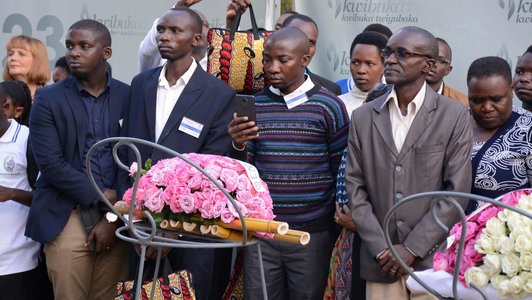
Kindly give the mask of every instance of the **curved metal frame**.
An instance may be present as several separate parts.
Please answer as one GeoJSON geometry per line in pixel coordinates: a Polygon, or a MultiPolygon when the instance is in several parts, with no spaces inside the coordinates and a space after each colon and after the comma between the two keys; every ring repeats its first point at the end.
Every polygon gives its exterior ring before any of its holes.
{"type": "MultiPolygon", "coordinates": [[[[509,205],[499,201],[502,196],[495,199],[485,197],[467,193],[447,191],[436,191],[434,192],[427,192],[415,194],[404,198],[390,209],[386,215],[384,221],[384,228],[389,229],[390,220],[397,209],[406,204],[413,201],[424,198],[432,201],[431,206],[431,213],[436,222],[443,230],[448,231],[450,230],[440,219],[435,209],[436,205],[441,201],[445,202],[452,205],[457,209],[462,225],[462,230],[458,248],[455,268],[453,276],[453,298],[443,297],[437,292],[421,280],[399,256],[397,252],[394,248],[388,230],[384,230],[385,238],[387,244],[392,254],[399,263],[403,269],[407,270],[408,274],[412,277],[422,286],[428,291],[440,299],[459,299],[457,289],[458,279],[458,275],[463,254],[466,235],[466,217],[461,205],[453,198],[463,198],[491,203],[491,204],[502,207],[523,215],[532,219],[532,214],[518,208],[509,205]]],[[[484,300],[487,300],[487,296],[484,293],[478,286],[471,284],[474,289],[480,293],[484,300]]]]}
{"type": "MultiPolygon", "coordinates": [[[[266,300],[267,296],[260,244],[257,240],[247,241],[247,228],[245,220],[240,210],[233,197],[207,172],[202,168],[181,154],[158,144],[140,139],[125,137],[110,137],[96,143],[89,149],[86,160],[86,171],[92,186],[97,192],[102,202],[123,221],[124,225],[116,229],[115,234],[118,238],[127,242],[141,245],[141,253],[139,259],[139,268],[137,276],[136,286],[135,299],[140,299],[141,286],[145,255],[147,246],[154,246],[158,247],[158,252],[153,279],[154,286],[160,265],[162,247],[183,248],[210,248],[208,249],[247,247],[247,246],[256,245],[258,254],[260,273],[264,300],[266,300]],[[242,242],[230,242],[219,240],[219,243],[208,243],[178,240],[157,236],[157,232],[163,232],[164,230],[158,229],[153,218],[149,212],[143,211],[144,217],[148,220],[149,226],[136,225],[131,218],[126,218],[116,210],[97,185],[92,174],[90,159],[95,149],[100,146],[109,143],[115,143],[112,150],[112,154],[115,161],[120,168],[129,172],[129,166],[124,165],[120,160],[118,156],[118,149],[122,146],[127,146],[134,152],[138,166],[142,166],[141,154],[135,144],[145,145],[164,152],[179,158],[192,166],[198,170],[210,180],[223,192],[235,209],[242,223],[242,227],[243,237],[242,242]],[[123,233],[128,233],[134,237],[131,237],[123,233]]],[[[141,172],[137,172],[134,177],[133,189],[131,202],[128,211],[129,216],[133,216],[136,196],[138,186],[141,172]]],[[[149,298],[153,299],[155,290],[153,287],[149,298]]],[[[214,239],[204,238],[210,240],[216,240],[214,239]]]]}

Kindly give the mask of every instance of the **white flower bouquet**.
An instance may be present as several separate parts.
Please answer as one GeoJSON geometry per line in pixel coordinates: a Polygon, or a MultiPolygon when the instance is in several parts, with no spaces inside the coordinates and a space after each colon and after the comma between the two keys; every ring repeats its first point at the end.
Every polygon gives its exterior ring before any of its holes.
{"type": "MultiPolygon", "coordinates": [[[[459,278],[462,284],[457,287],[461,299],[482,299],[481,295],[469,286],[473,284],[478,287],[491,299],[501,298],[510,299],[532,299],[532,219],[507,209],[490,204],[486,204],[468,216],[464,252],[460,265],[459,278]]],[[[451,230],[446,252],[442,253],[436,253],[434,257],[434,269],[416,273],[423,281],[436,289],[442,296],[452,296],[452,274],[454,270],[457,257],[457,245],[460,238],[462,225],[460,221],[451,230]]],[[[528,213],[532,213],[532,190],[518,190],[502,196],[501,201],[505,203],[519,208],[528,213]]],[[[424,289],[410,277],[407,284],[413,289],[424,289]]]]}

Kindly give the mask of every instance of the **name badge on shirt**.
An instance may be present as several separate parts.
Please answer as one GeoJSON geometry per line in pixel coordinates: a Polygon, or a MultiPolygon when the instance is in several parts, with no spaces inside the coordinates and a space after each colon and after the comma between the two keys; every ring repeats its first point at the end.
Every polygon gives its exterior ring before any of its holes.
{"type": "Polygon", "coordinates": [[[283,97],[288,108],[289,109],[290,109],[299,105],[307,101],[309,101],[305,92],[300,92],[302,93],[295,93],[294,95],[290,94],[291,95],[286,95],[283,97]]]}
{"type": "Polygon", "coordinates": [[[185,117],[183,117],[183,119],[178,129],[178,130],[190,135],[196,138],[200,138],[199,137],[203,128],[203,124],[201,124],[185,117]]]}

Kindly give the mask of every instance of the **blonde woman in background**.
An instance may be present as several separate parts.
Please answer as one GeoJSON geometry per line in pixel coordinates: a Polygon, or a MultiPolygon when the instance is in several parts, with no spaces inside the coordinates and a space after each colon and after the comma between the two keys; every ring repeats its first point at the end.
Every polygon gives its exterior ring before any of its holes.
{"type": "Polygon", "coordinates": [[[43,42],[35,38],[23,35],[19,35],[10,38],[6,45],[7,57],[4,64],[3,77],[4,80],[19,80],[25,82],[30,90],[33,99],[36,89],[45,85],[50,79],[51,74],[46,47],[43,42]]]}

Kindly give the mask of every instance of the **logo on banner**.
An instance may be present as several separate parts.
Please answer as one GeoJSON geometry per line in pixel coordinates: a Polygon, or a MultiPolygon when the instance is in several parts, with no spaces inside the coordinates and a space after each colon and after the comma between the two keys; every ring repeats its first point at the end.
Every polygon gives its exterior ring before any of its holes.
{"type": "Polygon", "coordinates": [[[512,60],[511,58],[507,47],[505,43],[503,43],[500,48],[498,52],[497,51],[497,56],[507,61],[511,68],[512,70],[513,68],[512,60]]]}
{"type": "Polygon", "coordinates": [[[86,5],[83,6],[80,13],[80,19],[92,19],[101,23],[105,25],[109,30],[112,35],[133,36],[145,36],[146,32],[151,28],[153,20],[147,20],[136,19],[130,15],[126,16],[115,14],[102,16],[95,13],[93,14],[90,13],[86,5]]]}
{"type": "Polygon", "coordinates": [[[389,25],[398,23],[405,24],[413,24],[418,23],[419,19],[415,13],[417,10],[417,4],[415,1],[371,0],[328,0],[327,3],[329,7],[333,9],[335,18],[341,18],[342,21],[347,22],[355,22],[380,23],[389,25]]]}
{"type": "Polygon", "coordinates": [[[507,19],[510,20],[515,14],[515,23],[532,23],[532,0],[497,0],[498,4],[501,9],[507,10],[507,19]]]}
{"type": "Polygon", "coordinates": [[[330,44],[327,50],[327,59],[336,74],[344,76],[351,76],[350,71],[350,54],[346,50],[339,52],[333,44],[330,44]]]}

